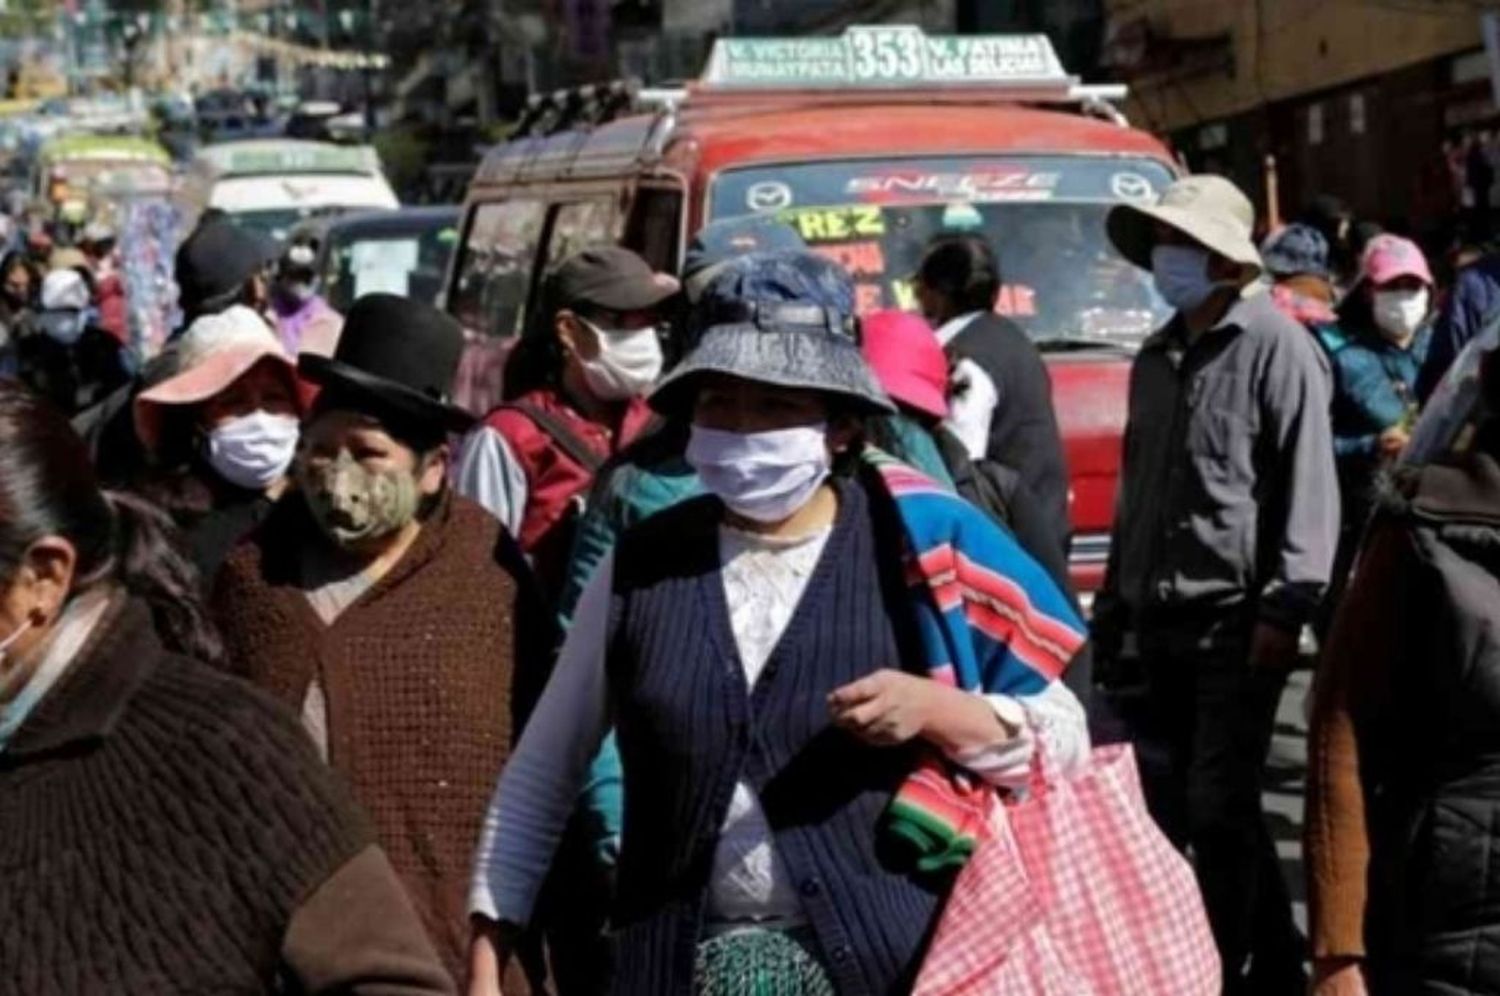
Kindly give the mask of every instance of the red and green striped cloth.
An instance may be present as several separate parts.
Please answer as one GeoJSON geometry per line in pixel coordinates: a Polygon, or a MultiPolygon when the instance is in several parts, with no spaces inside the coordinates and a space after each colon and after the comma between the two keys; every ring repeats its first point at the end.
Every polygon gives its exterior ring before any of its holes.
{"type": "MultiPolygon", "coordinates": [[[[863,457],[893,500],[904,529],[907,581],[930,674],[936,680],[981,694],[1034,695],[1059,678],[1087,638],[1086,628],[1069,598],[1013,537],[984,513],[919,472],[872,447],[863,457]]],[[[897,792],[885,817],[886,830],[914,847],[918,869],[929,871],[962,865],[977,845],[986,824],[991,789],[931,751],[897,792]]]]}

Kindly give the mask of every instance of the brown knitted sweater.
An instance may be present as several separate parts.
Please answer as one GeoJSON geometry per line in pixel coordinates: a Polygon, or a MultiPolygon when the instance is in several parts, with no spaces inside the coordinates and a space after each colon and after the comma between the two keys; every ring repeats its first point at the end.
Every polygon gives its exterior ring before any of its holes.
{"type": "Polygon", "coordinates": [[[545,678],[547,613],[538,605],[524,563],[496,520],[465,498],[445,498],[404,557],[328,627],[323,624],[306,598],[300,579],[299,553],[304,544],[324,542],[298,496],[285,499],[254,537],[231,555],[216,582],[212,605],[224,636],[231,667],[299,710],[315,675],[327,699],[329,763],[346,778],[375,824],[378,840],[399,872],[450,971],[461,979],[468,931],[466,896],[472,857],[487,803],[528,707],[545,678]]]}
{"type": "Polygon", "coordinates": [[[318,761],[293,717],[268,697],[203,665],[163,650],[145,605],[121,599],[0,756],[0,995],[280,993],[290,971],[314,969],[299,979],[315,992],[406,994],[446,992],[435,957],[353,804],[318,761]],[[359,896],[364,912],[330,927],[331,883],[359,896]]]}

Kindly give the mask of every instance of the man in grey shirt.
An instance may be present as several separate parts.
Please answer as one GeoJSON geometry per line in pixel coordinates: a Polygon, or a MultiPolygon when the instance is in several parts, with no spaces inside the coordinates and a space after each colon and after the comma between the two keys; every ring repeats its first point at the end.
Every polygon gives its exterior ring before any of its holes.
{"type": "Polygon", "coordinates": [[[1311,616],[1328,582],[1339,529],[1326,374],[1312,337],[1278,311],[1257,281],[1262,265],[1252,240],[1253,207],[1241,192],[1222,177],[1194,176],[1177,181],[1153,207],[1120,206],[1109,217],[1110,238],[1128,260],[1152,271],[1158,290],[1178,314],[1143,345],[1133,367],[1123,467],[1106,584],[1096,603],[1095,636],[1101,661],[1118,655],[1128,633],[1135,637],[1147,678],[1149,732],[1166,747],[1168,770],[1146,781],[1153,813],[1178,846],[1191,848],[1225,970],[1225,993],[1298,992],[1303,988],[1300,946],[1275,851],[1260,808],[1260,778],[1286,676],[1297,660],[1300,628],[1311,616]]]}

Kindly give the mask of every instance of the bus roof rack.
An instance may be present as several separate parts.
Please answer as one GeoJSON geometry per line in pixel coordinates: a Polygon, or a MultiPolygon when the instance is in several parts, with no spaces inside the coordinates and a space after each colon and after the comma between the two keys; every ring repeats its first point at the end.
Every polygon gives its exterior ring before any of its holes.
{"type": "Polygon", "coordinates": [[[889,102],[943,104],[991,101],[1024,105],[1067,105],[1086,115],[1124,126],[1129,124],[1118,106],[1129,93],[1123,84],[1088,85],[1066,71],[1046,35],[930,36],[914,25],[851,26],[842,35],[801,38],[724,38],[716,41],[701,79],[644,87],[634,78],[533,94],[509,138],[528,140],[518,148],[488,155],[478,170],[480,178],[521,177],[543,161],[568,173],[595,128],[629,116],[646,116],[639,130],[616,140],[639,145],[610,149],[647,163],[659,159],[683,120],[697,109],[710,114],[732,107],[757,112],[780,102],[821,106],[868,103],[873,94],[889,102]]]}
{"type": "Polygon", "coordinates": [[[571,130],[585,130],[634,114],[665,112],[674,108],[687,98],[686,89],[666,87],[643,88],[638,80],[624,79],[606,83],[585,85],[532,95],[511,134],[512,138],[543,137],[571,130]]]}

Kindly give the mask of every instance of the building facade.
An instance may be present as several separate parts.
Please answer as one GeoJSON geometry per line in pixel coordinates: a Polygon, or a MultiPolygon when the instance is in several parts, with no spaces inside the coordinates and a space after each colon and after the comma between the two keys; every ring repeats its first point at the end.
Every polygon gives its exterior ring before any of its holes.
{"type": "Polygon", "coordinates": [[[1169,137],[1190,168],[1225,173],[1240,182],[1269,214],[1267,177],[1274,162],[1281,216],[1292,215],[1318,193],[1336,193],[1360,215],[1418,235],[1434,235],[1457,211],[1462,193],[1457,147],[1477,140],[1480,127],[1500,120],[1482,40],[1480,5],[1394,0],[1260,0],[1254,3],[1205,3],[1194,0],[1109,0],[1101,62],[1107,71],[1131,84],[1130,116],[1138,124],[1169,137]]]}
{"type": "Polygon", "coordinates": [[[1099,55],[1105,32],[1105,0],[959,0],[957,11],[957,29],[964,33],[1043,33],[1048,35],[1065,65],[1072,71],[1091,78],[1097,75],[1099,55]]]}

